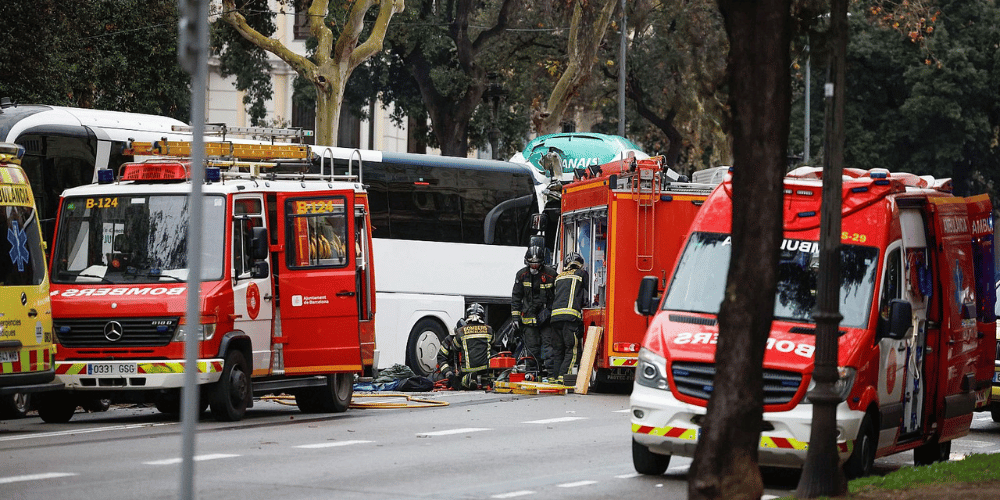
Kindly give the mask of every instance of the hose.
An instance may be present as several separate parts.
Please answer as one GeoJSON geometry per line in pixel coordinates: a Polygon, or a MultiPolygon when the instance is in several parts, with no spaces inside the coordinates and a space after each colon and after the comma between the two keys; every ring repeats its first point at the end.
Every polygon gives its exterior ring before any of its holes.
{"type": "MultiPolygon", "coordinates": [[[[426,408],[433,407],[448,406],[449,402],[423,399],[400,393],[386,393],[384,394],[353,394],[349,408],[367,409],[388,408],[426,408]],[[401,397],[406,399],[406,401],[400,402],[356,402],[354,398],[399,398],[401,397]],[[409,404],[411,401],[418,404],[409,404]]],[[[264,396],[259,399],[263,400],[272,401],[285,405],[295,405],[295,396],[287,395],[280,395],[278,396],[264,396]]]]}

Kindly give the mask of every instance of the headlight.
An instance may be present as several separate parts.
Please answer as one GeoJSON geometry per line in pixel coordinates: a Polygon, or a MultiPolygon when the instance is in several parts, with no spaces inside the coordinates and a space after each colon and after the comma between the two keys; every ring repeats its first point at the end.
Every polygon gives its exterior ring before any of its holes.
{"type": "Polygon", "coordinates": [[[636,383],[645,386],[669,391],[669,387],[667,379],[666,359],[645,348],[639,350],[635,379],[636,383]]]}
{"type": "MultiPolygon", "coordinates": [[[[199,340],[210,340],[214,336],[216,328],[216,323],[198,324],[197,332],[199,336],[199,340]]],[[[186,337],[186,332],[189,326],[190,325],[182,324],[177,327],[172,341],[177,342],[185,341],[186,337]]]]}
{"type": "MultiPolygon", "coordinates": [[[[846,400],[847,396],[849,395],[854,383],[856,374],[856,369],[851,367],[838,367],[838,375],[839,377],[834,386],[834,390],[838,395],[841,401],[846,400]]],[[[806,397],[806,401],[810,403],[808,393],[812,391],[816,386],[816,382],[814,378],[812,378],[808,387],[806,397]]]]}

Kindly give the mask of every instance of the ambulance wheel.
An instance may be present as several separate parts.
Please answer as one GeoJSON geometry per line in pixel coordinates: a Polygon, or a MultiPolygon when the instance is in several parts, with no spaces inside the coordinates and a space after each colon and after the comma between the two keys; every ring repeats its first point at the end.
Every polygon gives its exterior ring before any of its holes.
{"type": "Polygon", "coordinates": [[[874,466],[874,462],[877,444],[877,437],[874,424],[870,415],[866,414],[862,422],[857,439],[854,444],[854,449],[852,454],[844,464],[843,467],[845,475],[848,480],[867,476],[872,473],[874,466]]]}
{"type": "Polygon", "coordinates": [[[23,418],[28,413],[31,403],[30,394],[26,393],[13,393],[15,394],[4,395],[0,396],[0,419],[14,419],[23,418]]]}
{"type": "Polygon", "coordinates": [[[925,465],[929,465],[936,462],[945,462],[950,459],[951,441],[942,443],[935,441],[918,447],[914,449],[914,464],[918,466],[925,465]]]}
{"type": "Polygon", "coordinates": [[[633,464],[636,472],[646,475],[661,475],[667,470],[671,457],[670,455],[664,455],[653,453],[645,446],[639,443],[633,438],[632,441],[632,452],[633,464]]]}
{"type": "Polygon", "coordinates": [[[69,422],[76,410],[78,405],[78,401],[76,397],[67,391],[54,391],[36,395],[35,402],[36,408],[41,419],[47,423],[64,423],[69,422]]]}
{"type": "Polygon", "coordinates": [[[242,352],[238,350],[232,350],[227,354],[222,374],[213,391],[210,405],[212,414],[215,419],[221,421],[239,421],[244,417],[252,395],[252,390],[250,376],[247,370],[247,363],[242,352]]]}
{"type": "Polygon", "coordinates": [[[1000,423],[1000,406],[993,404],[990,409],[991,416],[993,421],[997,423],[1000,423]]]}
{"type": "Polygon", "coordinates": [[[437,369],[437,355],[443,340],[448,334],[437,320],[430,318],[423,318],[416,323],[409,334],[407,353],[408,364],[415,374],[421,376],[428,376],[437,369]]]}

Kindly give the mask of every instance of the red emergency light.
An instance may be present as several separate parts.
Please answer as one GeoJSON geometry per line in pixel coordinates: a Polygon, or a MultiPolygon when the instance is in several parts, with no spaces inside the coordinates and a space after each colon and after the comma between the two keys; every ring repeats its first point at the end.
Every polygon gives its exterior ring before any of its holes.
{"type": "Polygon", "coordinates": [[[160,161],[154,160],[140,163],[127,163],[123,165],[123,172],[120,178],[123,181],[183,181],[189,179],[190,163],[177,161],[160,161]]]}

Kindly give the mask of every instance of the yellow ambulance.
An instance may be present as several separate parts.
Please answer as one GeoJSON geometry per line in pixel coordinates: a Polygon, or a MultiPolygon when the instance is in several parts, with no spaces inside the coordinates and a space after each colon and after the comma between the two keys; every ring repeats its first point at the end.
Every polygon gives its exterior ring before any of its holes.
{"type": "Polygon", "coordinates": [[[20,165],[20,161],[24,154],[24,148],[16,144],[0,143],[0,418],[19,416],[27,410],[28,394],[60,387],[54,381],[54,358],[55,354],[46,259],[33,195],[28,179],[20,165]]]}

